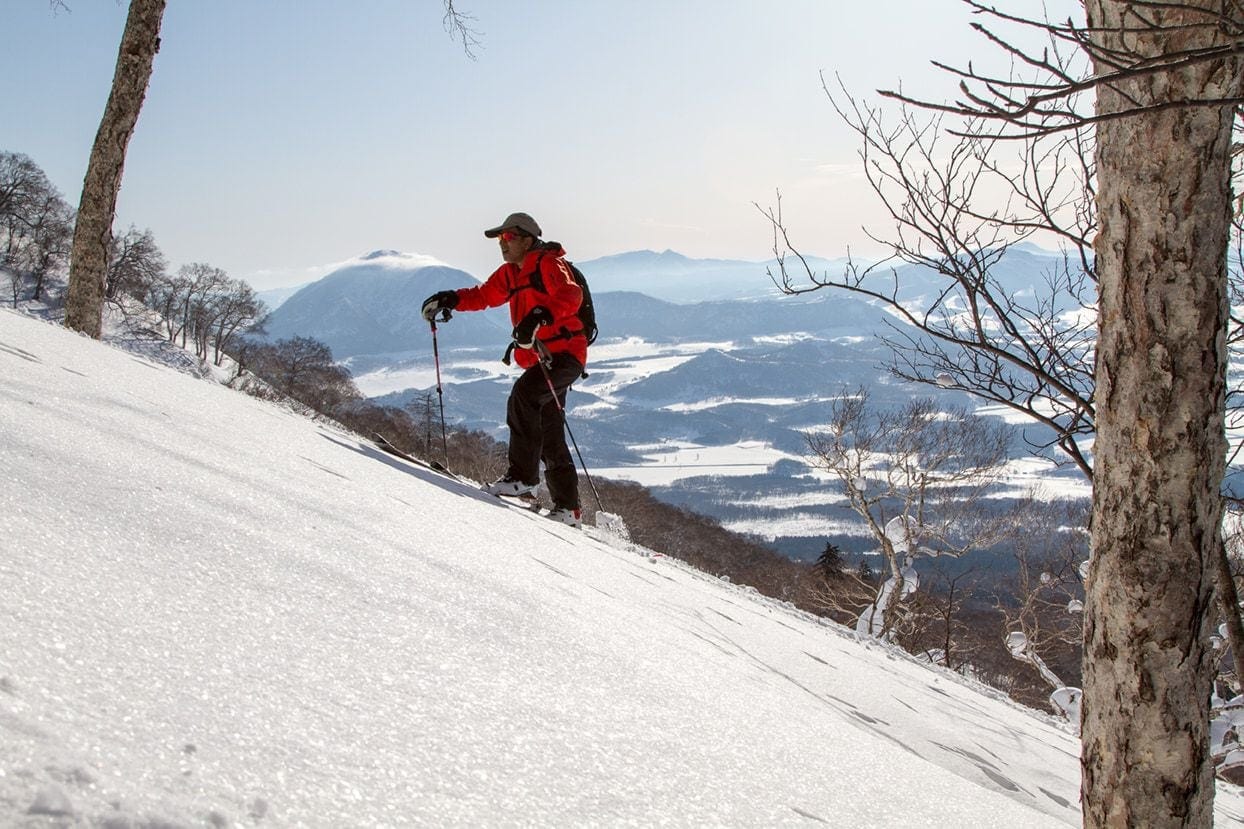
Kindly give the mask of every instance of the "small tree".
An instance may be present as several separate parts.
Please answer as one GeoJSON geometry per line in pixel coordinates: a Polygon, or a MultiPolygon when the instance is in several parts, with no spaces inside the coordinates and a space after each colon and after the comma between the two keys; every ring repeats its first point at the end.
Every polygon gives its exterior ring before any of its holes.
{"type": "Polygon", "coordinates": [[[223,270],[204,263],[193,263],[180,268],[179,273],[187,285],[182,300],[180,331],[182,348],[186,346],[188,336],[192,338],[197,356],[206,358],[207,342],[214,323],[216,313],[215,298],[228,286],[228,275],[223,270]]]}
{"type": "Polygon", "coordinates": [[[828,430],[805,435],[815,464],[835,476],[851,509],[864,520],[888,567],[890,578],[881,585],[874,607],[862,613],[860,623],[870,633],[888,637],[898,622],[901,598],[915,589],[913,564],[916,554],[959,555],[991,541],[998,531],[985,517],[979,503],[985,489],[996,480],[998,468],[1007,456],[1010,438],[1005,424],[975,416],[960,408],[942,412],[933,399],[916,399],[893,411],[872,409],[866,388],[840,394],[832,405],[828,430]]]}
{"type": "Polygon", "coordinates": [[[18,153],[0,152],[0,270],[8,274],[13,304],[17,304],[28,285],[31,299],[42,299],[47,277],[63,268],[68,258],[69,239],[72,233],[73,211],[43,172],[29,157],[18,153]]]}
{"type": "Polygon", "coordinates": [[[175,276],[165,273],[158,275],[148,287],[146,302],[164,321],[165,332],[169,342],[176,342],[185,324],[184,309],[187,303],[191,287],[191,280],[180,270],[175,276]]]}
{"type": "Polygon", "coordinates": [[[242,280],[228,280],[224,290],[214,299],[214,310],[211,315],[214,320],[214,330],[212,334],[213,362],[218,366],[222,364],[225,354],[231,350],[241,334],[245,332],[255,332],[263,328],[267,315],[266,306],[248,283],[242,280]]]}
{"type": "Polygon", "coordinates": [[[279,391],[322,414],[331,415],[343,406],[356,403],[362,398],[348,371],[334,363],[330,348],[320,341],[305,336],[279,340],[274,344],[257,349],[251,356],[252,371],[279,391]]]}
{"type": "Polygon", "coordinates": [[[1003,622],[1002,635],[1013,658],[1034,667],[1050,689],[1049,703],[1054,710],[1077,724],[1079,715],[1081,640],[1084,592],[1083,572],[1088,558],[1087,516],[1084,504],[1058,501],[1043,502],[1035,499],[1017,506],[1014,524],[1024,529],[1011,537],[1007,543],[1017,565],[1005,591],[994,597],[1003,622]]]}
{"type": "Polygon", "coordinates": [[[845,565],[840,548],[831,542],[826,542],[825,548],[814,564],[814,571],[826,582],[832,582],[842,576],[845,565]]]}
{"type": "Polygon", "coordinates": [[[140,230],[131,225],[125,234],[113,238],[110,248],[106,276],[105,297],[113,301],[123,294],[145,301],[152,286],[165,276],[167,264],[163,254],[157,245],[150,229],[140,230]]]}
{"type": "Polygon", "coordinates": [[[846,569],[845,561],[836,576],[828,577],[815,563],[812,567],[811,578],[807,579],[801,604],[844,625],[855,625],[863,610],[874,603],[877,593],[876,577],[866,558],[862,558],[854,568],[846,569]]]}
{"type": "Polygon", "coordinates": [[[909,651],[922,654],[932,662],[962,673],[971,662],[972,646],[968,642],[970,627],[963,614],[964,607],[972,594],[976,581],[974,567],[951,574],[934,567],[933,572],[925,577],[926,589],[917,594],[912,611],[912,623],[902,639],[903,646],[909,651]]]}
{"type": "Polygon", "coordinates": [[[418,437],[418,452],[423,458],[431,460],[434,456],[434,436],[440,435],[433,390],[425,390],[414,395],[407,403],[406,410],[413,420],[418,437]]]}

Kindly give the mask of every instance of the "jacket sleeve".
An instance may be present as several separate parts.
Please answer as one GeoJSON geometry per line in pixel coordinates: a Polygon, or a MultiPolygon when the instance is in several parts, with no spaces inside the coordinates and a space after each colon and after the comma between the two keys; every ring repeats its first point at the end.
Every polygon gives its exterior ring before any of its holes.
{"type": "Polygon", "coordinates": [[[561,257],[547,256],[541,260],[540,266],[542,277],[549,300],[550,308],[556,324],[575,315],[578,311],[582,300],[582,292],[569,267],[561,257]]]}
{"type": "Polygon", "coordinates": [[[508,269],[513,266],[504,265],[499,268],[483,283],[479,285],[457,290],[459,301],[457,311],[477,311],[505,304],[509,298],[509,278],[508,269]]]}

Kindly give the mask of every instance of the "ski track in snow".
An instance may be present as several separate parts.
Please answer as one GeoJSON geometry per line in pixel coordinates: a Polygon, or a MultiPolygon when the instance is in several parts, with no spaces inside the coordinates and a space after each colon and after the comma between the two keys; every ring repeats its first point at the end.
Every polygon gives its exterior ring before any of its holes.
{"type": "MultiPolygon", "coordinates": [[[[164,823],[176,825],[591,825],[1078,826],[1078,742],[1066,727],[999,694],[782,604],[596,530],[575,531],[384,453],[356,437],[6,310],[0,316],[0,695],[0,825],[164,823]]],[[[1221,826],[1244,816],[1240,790],[1221,785],[1217,809],[1221,826]]]]}

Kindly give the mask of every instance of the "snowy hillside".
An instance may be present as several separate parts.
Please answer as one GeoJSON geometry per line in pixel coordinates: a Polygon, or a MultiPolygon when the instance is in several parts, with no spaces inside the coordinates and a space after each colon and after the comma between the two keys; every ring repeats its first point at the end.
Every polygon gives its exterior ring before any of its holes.
{"type": "MultiPolygon", "coordinates": [[[[590,530],[582,533],[498,504],[468,487],[402,464],[350,436],[213,384],[7,310],[0,313],[0,825],[374,826],[395,825],[1061,826],[1078,826],[1078,742],[1065,728],[994,693],[747,591],[590,530]]],[[[1217,807],[1221,826],[1244,819],[1244,797],[1224,786],[1217,807]]]]}

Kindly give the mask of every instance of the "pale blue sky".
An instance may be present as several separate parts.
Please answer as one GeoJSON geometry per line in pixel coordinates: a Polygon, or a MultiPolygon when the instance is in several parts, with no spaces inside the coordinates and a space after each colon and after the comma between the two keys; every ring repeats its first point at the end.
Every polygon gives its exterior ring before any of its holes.
{"type": "MultiPolygon", "coordinates": [[[[968,26],[969,14],[959,0],[614,0],[456,0],[480,34],[474,62],[442,29],[442,0],[169,0],[149,94],[130,148],[116,226],[150,227],[173,266],[204,260],[265,289],[320,276],[325,266],[380,247],[430,255],[483,277],[500,261],[495,245],[481,234],[512,210],[527,210],[579,261],[629,250],[671,248],[690,256],[762,260],[770,256],[771,232],[751,202],[770,203],[779,187],[788,221],[808,252],[829,256],[868,251],[860,223],[885,224],[859,173],[856,140],[831,111],[819,75],[838,73],[861,95],[898,84],[938,97],[953,95],[954,81],[928,66],[931,57],[958,64],[993,52],[968,26]]],[[[72,12],[53,14],[46,0],[4,0],[3,75],[10,80],[0,101],[0,149],[31,155],[74,205],[111,78],[127,7],[112,0],[67,0],[72,12]]],[[[1033,14],[1041,5],[1029,0],[1008,7],[1033,14]]]]}

